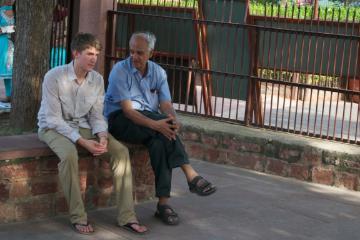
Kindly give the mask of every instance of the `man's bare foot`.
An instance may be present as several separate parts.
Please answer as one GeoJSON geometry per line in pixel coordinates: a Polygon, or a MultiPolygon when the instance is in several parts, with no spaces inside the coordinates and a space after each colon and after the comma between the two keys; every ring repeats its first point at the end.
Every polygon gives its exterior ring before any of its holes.
{"type": "Polygon", "coordinates": [[[79,223],[73,223],[72,226],[73,226],[73,230],[78,233],[81,234],[88,234],[86,235],[94,233],[94,229],[91,225],[90,223],[83,224],[79,223]]]}

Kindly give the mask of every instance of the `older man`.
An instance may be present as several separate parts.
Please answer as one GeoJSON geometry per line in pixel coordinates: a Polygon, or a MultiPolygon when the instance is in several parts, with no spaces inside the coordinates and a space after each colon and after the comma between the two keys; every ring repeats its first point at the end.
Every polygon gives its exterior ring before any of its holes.
{"type": "Polygon", "coordinates": [[[104,85],[102,76],[94,70],[98,55],[101,48],[99,41],[92,35],[87,33],[80,33],[74,39],[71,44],[74,60],[68,64],[51,69],[45,76],[42,88],[42,98],[40,110],[38,114],[39,138],[51,148],[60,159],[58,166],[60,182],[69,207],[70,220],[75,231],[82,234],[94,233],[94,229],[88,221],[81,195],[78,173],[78,155],[76,146],[81,146],[87,150],[95,156],[109,155],[114,176],[114,187],[116,194],[118,213],[117,223],[120,226],[137,233],[143,233],[147,231],[146,227],[139,224],[134,211],[132,191],[132,176],[128,150],[125,146],[114,139],[107,131],[107,124],[103,116],[104,85]]]}
{"type": "Polygon", "coordinates": [[[165,71],[157,64],[148,59],[152,56],[156,38],[152,33],[146,32],[138,32],[133,34],[129,42],[130,50],[130,57],[116,64],[111,71],[109,79],[109,84],[105,99],[105,114],[108,119],[109,127],[109,131],[116,139],[132,143],[143,144],[148,148],[152,167],[155,175],[156,195],[159,199],[155,216],[159,217],[164,223],[171,225],[175,225],[179,223],[179,216],[168,204],[168,200],[170,196],[171,186],[172,168],[181,167],[187,179],[190,191],[198,194],[202,196],[206,196],[215,192],[216,188],[209,182],[200,176],[192,167],[189,163],[188,157],[180,140],[177,135],[180,125],[173,108],[165,71]]]}

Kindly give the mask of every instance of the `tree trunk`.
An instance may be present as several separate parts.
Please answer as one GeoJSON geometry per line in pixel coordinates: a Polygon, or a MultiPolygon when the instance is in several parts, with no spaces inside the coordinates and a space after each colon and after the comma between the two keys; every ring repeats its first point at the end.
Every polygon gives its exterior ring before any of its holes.
{"type": "Polygon", "coordinates": [[[44,75],[49,69],[50,38],[51,34],[53,7],[54,5],[52,0],[18,0],[16,3],[16,35],[14,59],[13,79],[12,100],[12,110],[10,116],[10,123],[13,128],[23,131],[31,130],[36,127],[37,114],[41,99],[41,86],[44,75]]]}

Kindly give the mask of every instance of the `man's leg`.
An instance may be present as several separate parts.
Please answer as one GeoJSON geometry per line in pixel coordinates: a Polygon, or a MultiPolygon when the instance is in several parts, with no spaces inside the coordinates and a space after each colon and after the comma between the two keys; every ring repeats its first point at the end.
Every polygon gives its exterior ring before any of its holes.
{"type": "Polygon", "coordinates": [[[118,218],[117,220],[119,225],[123,225],[130,222],[135,222],[137,221],[134,209],[133,192],[132,175],[130,159],[129,154],[127,147],[122,144],[115,139],[109,134],[108,145],[108,152],[110,156],[110,161],[112,169],[114,176],[114,190],[116,193],[116,200],[118,208],[118,218]]]}
{"type": "Polygon", "coordinates": [[[172,170],[167,163],[167,159],[165,150],[162,142],[157,139],[157,137],[159,134],[151,129],[134,124],[132,121],[125,117],[122,111],[117,112],[109,118],[109,130],[112,135],[117,139],[123,141],[136,144],[144,144],[148,148],[152,167],[155,175],[156,196],[160,198],[161,197],[170,197],[171,182],[171,178],[172,170]]]}
{"type": "Polygon", "coordinates": [[[118,213],[117,222],[119,226],[127,226],[131,230],[140,233],[147,232],[147,227],[140,225],[136,217],[136,214],[134,209],[133,190],[132,175],[131,164],[129,155],[128,148],[121,143],[116,140],[113,136],[109,134],[108,143],[108,155],[110,155],[110,160],[112,169],[114,176],[114,190],[116,194],[116,200],[118,209],[118,213]]]}
{"type": "Polygon", "coordinates": [[[76,223],[87,224],[87,216],[81,195],[79,179],[78,164],[78,153],[75,144],[73,143],[67,138],[53,130],[44,130],[39,132],[39,136],[40,140],[46,143],[55,153],[59,157],[60,161],[58,165],[60,183],[61,183],[64,195],[68,203],[71,223],[76,223]]]}

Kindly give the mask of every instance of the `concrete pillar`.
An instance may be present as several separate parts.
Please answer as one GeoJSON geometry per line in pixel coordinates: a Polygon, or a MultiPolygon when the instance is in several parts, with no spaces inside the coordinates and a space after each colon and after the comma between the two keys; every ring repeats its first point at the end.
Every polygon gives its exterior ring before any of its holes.
{"type": "Polygon", "coordinates": [[[105,51],[105,46],[107,11],[113,9],[113,0],[80,0],[79,10],[78,31],[81,32],[86,32],[91,33],[97,36],[101,43],[103,48],[99,56],[97,65],[95,69],[104,76],[105,51]]]}

